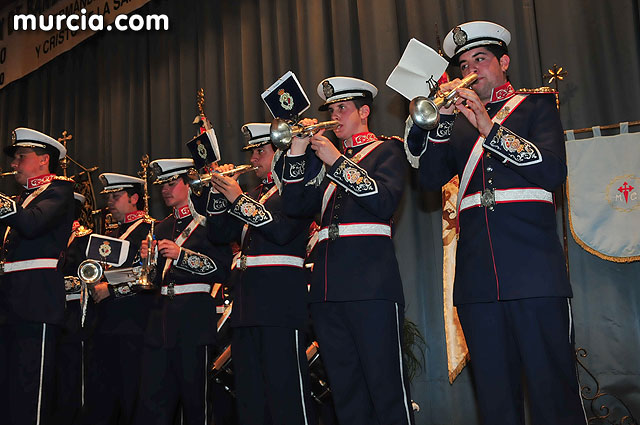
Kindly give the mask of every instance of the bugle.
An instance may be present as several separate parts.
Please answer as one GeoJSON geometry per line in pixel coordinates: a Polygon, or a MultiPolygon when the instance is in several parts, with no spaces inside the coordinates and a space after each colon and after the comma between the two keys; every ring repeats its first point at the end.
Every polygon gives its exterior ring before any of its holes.
{"type": "Polygon", "coordinates": [[[334,129],[341,124],[337,121],[328,121],[306,126],[302,126],[297,124],[291,125],[287,121],[280,119],[276,119],[272,121],[270,128],[270,138],[275,147],[284,151],[290,148],[293,137],[309,137],[321,130],[334,129]]]}
{"type": "Polygon", "coordinates": [[[111,271],[105,271],[103,264],[99,261],[91,259],[87,259],[80,263],[77,273],[80,280],[88,285],[98,283],[104,277],[108,278],[109,273],[116,272],[122,275],[126,275],[126,282],[132,290],[137,291],[150,289],[154,289],[153,281],[153,273],[156,271],[154,266],[150,270],[143,265],[138,265],[133,267],[123,268],[118,268],[111,271]]]}
{"type": "Polygon", "coordinates": [[[187,174],[188,184],[192,192],[197,196],[201,196],[204,186],[209,184],[214,174],[226,176],[238,175],[258,169],[254,166],[245,164],[223,172],[214,172],[205,174],[201,174],[195,169],[190,169],[187,174]]]}
{"type": "Polygon", "coordinates": [[[414,123],[419,127],[425,130],[431,130],[437,127],[440,117],[439,109],[443,107],[449,107],[457,100],[457,89],[468,87],[474,83],[478,77],[476,73],[468,75],[464,78],[451,90],[445,93],[438,92],[434,98],[428,98],[423,96],[419,96],[413,99],[409,105],[410,115],[414,123]]]}
{"type": "Polygon", "coordinates": [[[9,172],[6,172],[0,173],[0,177],[3,177],[15,175],[17,174],[17,171],[13,171],[9,172]]]}
{"type": "Polygon", "coordinates": [[[91,259],[87,259],[80,263],[77,273],[80,280],[88,284],[92,284],[97,282],[103,277],[104,269],[100,262],[91,259]]]}

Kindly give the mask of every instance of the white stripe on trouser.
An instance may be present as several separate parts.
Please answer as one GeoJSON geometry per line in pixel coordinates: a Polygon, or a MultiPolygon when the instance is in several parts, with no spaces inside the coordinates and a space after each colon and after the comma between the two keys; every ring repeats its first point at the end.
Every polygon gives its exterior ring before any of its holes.
{"type": "Polygon", "coordinates": [[[46,327],[46,323],[43,323],[42,341],[41,348],[41,352],[40,373],[39,382],[38,399],[37,408],[36,425],[40,425],[40,421],[42,398],[43,377],[44,371],[44,365],[45,347],[46,327]]]}
{"type": "MultiPolygon", "coordinates": [[[[582,391],[578,378],[578,366],[576,360],[575,370],[576,368],[576,376],[578,387],[578,395],[580,399],[582,409],[585,421],[585,424],[588,424],[588,421],[585,408],[584,406],[584,402],[581,395],[582,391]]],[[[572,309],[569,297],[567,299],[568,310],[569,324],[569,342],[571,347],[574,347],[571,343],[572,327],[572,309]]]]}
{"type": "Polygon", "coordinates": [[[302,408],[304,419],[304,425],[308,425],[308,422],[305,401],[305,394],[303,384],[303,380],[301,371],[299,347],[299,336],[298,331],[299,330],[295,329],[295,357],[296,355],[298,369],[301,401],[302,408]]]}
{"type": "Polygon", "coordinates": [[[400,335],[400,328],[398,308],[398,304],[394,302],[396,313],[396,322],[398,350],[399,356],[400,376],[403,393],[403,397],[407,416],[407,424],[410,425],[411,423],[407,397],[404,379],[402,351],[400,335]]]}
{"type": "Polygon", "coordinates": [[[208,397],[208,346],[206,345],[204,346],[205,350],[205,365],[204,369],[205,377],[204,406],[205,413],[204,418],[204,425],[208,425],[208,411],[207,407],[208,407],[207,403],[208,397]]]}
{"type": "Polygon", "coordinates": [[[85,358],[84,353],[85,355],[84,346],[84,341],[81,341],[81,368],[82,366],[81,373],[81,406],[84,406],[85,400],[85,367],[84,362],[85,358]]]}

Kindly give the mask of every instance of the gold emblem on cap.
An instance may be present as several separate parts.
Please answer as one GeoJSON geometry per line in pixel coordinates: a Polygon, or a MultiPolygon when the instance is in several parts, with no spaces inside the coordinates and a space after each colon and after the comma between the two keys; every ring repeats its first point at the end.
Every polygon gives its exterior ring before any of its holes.
{"type": "Polygon", "coordinates": [[[458,46],[462,46],[466,44],[468,39],[467,33],[458,26],[454,28],[453,33],[453,37],[454,43],[458,46]]]}
{"type": "Polygon", "coordinates": [[[16,144],[15,143],[17,139],[17,135],[15,131],[16,130],[12,131],[11,136],[12,144],[16,144]]]}
{"type": "Polygon", "coordinates": [[[244,138],[247,143],[251,140],[252,136],[251,132],[248,127],[244,126],[243,128],[242,126],[242,131],[244,138]]]}
{"type": "Polygon", "coordinates": [[[333,96],[335,91],[334,88],[328,80],[326,80],[322,82],[323,95],[324,93],[326,99],[330,97],[333,96]]]}

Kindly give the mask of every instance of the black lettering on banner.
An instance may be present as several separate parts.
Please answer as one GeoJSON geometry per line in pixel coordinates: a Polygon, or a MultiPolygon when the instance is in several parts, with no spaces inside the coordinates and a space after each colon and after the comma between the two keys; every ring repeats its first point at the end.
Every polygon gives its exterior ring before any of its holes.
{"type": "Polygon", "coordinates": [[[6,59],[6,47],[3,47],[0,51],[0,64],[4,64],[4,63],[6,59]]]}
{"type": "Polygon", "coordinates": [[[0,85],[1,87],[4,83],[4,72],[1,72],[0,75],[0,85]]]}
{"type": "Polygon", "coordinates": [[[104,6],[104,10],[103,15],[105,15],[110,14],[110,10],[109,3],[107,2],[105,2],[104,6]]]}
{"type": "Polygon", "coordinates": [[[4,38],[4,28],[5,18],[0,18],[0,40],[1,42],[4,38]]]}

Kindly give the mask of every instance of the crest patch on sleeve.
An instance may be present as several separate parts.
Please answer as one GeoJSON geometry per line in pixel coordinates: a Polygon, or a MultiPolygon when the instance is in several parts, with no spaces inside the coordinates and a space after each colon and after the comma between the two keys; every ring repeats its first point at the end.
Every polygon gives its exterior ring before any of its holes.
{"type": "Polygon", "coordinates": [[[542,162],[542,156],[539,150],[534,144],[519,136],[501,125],[495,136],[490,140],[485,140],[483,146],[487,149],[497,154],[507,161],[518,166],[527,166],[542,162]]]}

